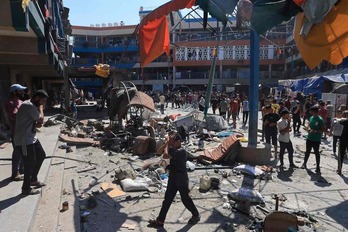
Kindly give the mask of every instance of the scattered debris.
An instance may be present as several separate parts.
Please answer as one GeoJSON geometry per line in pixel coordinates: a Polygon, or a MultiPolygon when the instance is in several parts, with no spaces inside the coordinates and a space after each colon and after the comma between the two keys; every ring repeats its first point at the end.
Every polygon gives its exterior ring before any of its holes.
{"type": "Polygon", "coordinates": [[[261,169],[250,165],[245,164],[237,166],[232,170],[236,171],[241,172],[241,173],[256,177],[262,175],[264,173],[261,169]]]}
{"type": "Polygon", "coordinates": [[[94,166],[87,168],[77,171],[77,173],[79,173],[88,172],[96,169],[96,167],[94,166]]]}
{"type": "Polygon", "coordinates": [[[229,198],[235,201],[241,201],[239,202],[247,201],[251,203],[262,204],[260,205],[265,205],[265,202],[263,197],[258,191],[251,189],[244,188],[240,188],[232,191],[228,194],[229,198]]]}
{"type": "Polygon", "coordinates": [[[125,223],[120,227],[122,228],[126,228],[130,230],[135,230],[136,226],[135,224],[131,224],[125,223]]]}

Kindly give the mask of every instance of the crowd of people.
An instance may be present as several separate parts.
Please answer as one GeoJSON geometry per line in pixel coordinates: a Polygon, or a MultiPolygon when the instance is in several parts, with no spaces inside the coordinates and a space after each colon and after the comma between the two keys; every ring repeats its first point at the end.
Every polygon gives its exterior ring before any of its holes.
{"type": "Polygon", "coordinates": [[[320,174],[320,153],[319,148],[322,140],[327,140],[327,136],[333,136],[332,142],[333,154],[336,157],[337,145],[339,141],[338,167],[336,172],[340,175],[342,174],[342,168],[343,160],[347,151],[348,133],[348,112],[345,105],[341,105],[337,109],[328,101],[319,100],[315,97],[311,97],[305,98],[303,104],[296,98],[289,96],[279,100],[269,97],[265,100],[262,109],[262,118],[263,122],[262,133],[262,137],[261,141],[265,140],[266,144],[274,147],[274,158],[280,161],[280,166],[284,165],[283,157],[286,149],[288,152],[290,168],[297,168],[293,161],[293,155],[294,151],[290,134],[294,136],[301,136],[301,125],[303,125],[303,130],[307,131],[306,142],[306,148],[304,162],[300,168],[307,169],[307,164],[310,154],[313,148],[316,160],[316,172],[320,174]],[[279,157],[278,156],[278,141],[280,146],[279,157]]]}
{"type": "MultiPolygon", "coordinates": [[[[275,98],[271,96],[266,97],[262,95],[259,102],[261,108],[263,124],[262,129],[262,141],[274,147],[274,152],[273,157],[280,161],[280,165],[284,166],[284,152],[288,152],[290,168],[297,168],[293,161],[293,155],[294,151],[290,135],[296,137],[301,136],[304,131],[307,131],[306,142],[306,149],[304,161],[301,167],[307,169],[307,162],[309,158],[312,148],[316,158],[316,172],[320,173],[320,155],[319,148],[322,140],[327,140],[327,138],[332,136],[332,141],[333,155],[339,159],[337,173],[341,174],[343,160],[347,150],[348,140],[348,112],[345,105],[338,106],[336,110],[329,100],[325,102],[311,95],[306,97],[300,93],[294,97],[285,95],[282,97],[275,98]],[[339,149],[336,148],[339,143],[339,149]]],[[[235,129],[238,121],[242,117],[242,125],[246,126],[249,114],[249,102],[247,96],[243,93],[212,93],[208,106],[211,107],[213,114],[217,114],[226,119],[229,124],[230,122],[235,129]]],[[[204,111],[206,103],[205,98],[205,92],[191,92],[185,93],[173,92],[162,93],[158,91],[148,94],[153,97],[155,103],[160,103],[160,107],[162,114],[171,101],[171,107],[176,109],[183,108],[189,104],[195,109],[204,111]]]]}
{"type": "MultiPolygon", "coordinates": [[[[213,114],[217,114],[223,117],[229,122],[232,120],[231,122],[234,128],[236,127],[236,123],[239,118],[242,112],[243,124],[245,127],[248,121],[249,113],[249,102],[247,96],[243,93],[235,93],[231,94],[227,93],[212,93],[210,102],[208,103],[209,108],[211,107],[213,114]]],[[[148,93],[153,99],[156,104],[160,103],[160,108],[162,113],[164,113],[164,109],[168,107],[170,102],[172,109],[177,109],[184,108],[188,105],[192,106],[194,109],[198,109],[203,112],[206,104],[205,97],[206,97],[205,92],[190,92],[186,93],[182,92],[169,92],[165,93],[158,91],[152,93],[148,93]]]]}

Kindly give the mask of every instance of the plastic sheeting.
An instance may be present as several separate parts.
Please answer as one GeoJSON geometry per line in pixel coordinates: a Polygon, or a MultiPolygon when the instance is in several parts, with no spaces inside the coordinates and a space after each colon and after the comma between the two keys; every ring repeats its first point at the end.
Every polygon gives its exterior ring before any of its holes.
{"type": "MultiPolygon", "coordinates": [[[[280,86],[291,88],[292,91],[302,92],[307,95],[310,94],[316,94],[320,96],[321,96],[322,91],[325,80],[326,81],[337,83],[344,83],[348,82],[348,73],[346,74],[333,74],[336,73],[331,71],[332,75],[324,75],[316,76],[309,78],[300,79],[292,80],[279,80],[278,82],[280,86]]],[[[345,69],[341,71],[348,71],[345,69]]]]}

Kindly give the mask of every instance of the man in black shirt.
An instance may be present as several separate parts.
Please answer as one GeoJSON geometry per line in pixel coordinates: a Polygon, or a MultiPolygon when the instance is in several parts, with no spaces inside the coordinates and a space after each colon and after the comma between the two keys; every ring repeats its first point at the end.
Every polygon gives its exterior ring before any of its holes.
{"type": "Polygon", "coordinates": [[[275,151],[274,155],[275,159],[278,159],[278,155],[277,136],[278,132],[277,127],[277,123],[280,118],[280,116],[276,113],[274,113],[271,107],[272,106],[266,106],[267,113],[264,117],[263,120],[266,143],[269,144],[271,144],[271,138],[272,140],[272,144],[274,147],[275,151]]]}
{"type": "Polygon", "coordinates": [[[188,176],[186,168],[187,155],[185,149],[181,147],[181,136],[177,133],[170,133],[167,144],[164,150],[163,159],[170,159],[170,170],[167,188],[164,199],[159,215],[156,219],[149,219],[149,226],[157,228],[163,227],[166,216],[169,209],[172,203],[178,190],[180,193],[181,199],[186,208],[192,213],[192,217],[188,223],[191,224],[196,224],[200,219],[200,215],[189,194],[189,183],[188,176]]]}
{"type": "Polygon", "coordinates": [[[292,109],[293,125],[293,129],[294,135],[299,135],[300,131],[299,131],[301,124],[301,106],[299,101],[297,100],[296,99],[296,104],[292,109]]]}
{"type": "Polygon", "coordinates": [[[310,99],[308,98],[306,98],[304,108],[305,114],[303,120],[303,126],[305,126],[305,122],[307,119],[308,121],[311,116],[310,113],[310,109],[312,106],[311,102],[310,104],[310,99]]]}
{"type": "Polygon", "coordinates": [[[345,111],[344,114],[345,119],[339,122],[344,126],[344,127],[341,135],[339,139],[340,143],[339,147],[338,164],[337,174],[342,175],[342,169],[344,158],[346,154],[348,147],[348,111],[345,111]]]}

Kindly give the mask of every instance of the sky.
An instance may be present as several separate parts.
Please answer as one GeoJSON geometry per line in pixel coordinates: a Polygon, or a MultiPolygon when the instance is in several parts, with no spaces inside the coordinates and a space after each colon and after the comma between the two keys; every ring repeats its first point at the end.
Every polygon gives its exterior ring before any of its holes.
{"type": "Polygon", "coordinates": [[[64,6],[70,8],[69,18],[71,25],[88,26],[92,24],[113,23],[123,21],[127,25],[135,25],[139,23],[139,12],[140,6],[144,6],[144,10],[151,10],[169,1],[170,0],[97,0],[99,1],[91,0],[63,0],[64,6]]]}

